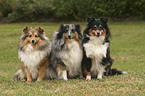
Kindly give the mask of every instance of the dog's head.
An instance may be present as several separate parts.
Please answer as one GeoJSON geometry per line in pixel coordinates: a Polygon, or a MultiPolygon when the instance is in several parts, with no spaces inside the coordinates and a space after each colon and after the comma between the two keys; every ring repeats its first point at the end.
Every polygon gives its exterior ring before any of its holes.
{"type": "Polygon", "coordinates": [[[21,38],[24,40],[25,44],[30,44],[34,46],[38,44],[40,42],[42,42],[40,41],[45,39],[44,29],[41,27],[37,27],[34,29],[31,28],[33,27],[27,27],[27,26],[23,29],[23,33],[21,38]]]}
{"type": "Polygon", "coordinates": [[[73,39],[78,40],[82,38],[80,26],[77,24],[61,24],[59,29],[58,38],[63,38],[65,40],[69,40],[73,39]]]}
{"type": "Polygon", "coordinates": [[[103,17],[102,17],[98,19],[94,18],[95,17],[91,17],[87,19],[87,27],[84,33],[84,36],[86,34],[90,36],[95,36],[99,38],[101,36],[109,37],[110,35],[109,29],[107,25],[108,21],[108,19],[103,17]]]}

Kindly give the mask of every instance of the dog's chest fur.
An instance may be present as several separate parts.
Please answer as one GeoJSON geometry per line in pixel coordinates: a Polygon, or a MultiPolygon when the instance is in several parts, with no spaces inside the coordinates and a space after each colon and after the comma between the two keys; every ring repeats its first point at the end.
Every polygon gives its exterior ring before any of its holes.
{"type": "Polygon", "coordinates": [[[19,58],[22,60],[20,61],[24,63],[24,64],[28,69],[31,74],[33,79],[36,79],[38,75],[38,70],[40,62],[43,58],[47,56],[48,52],[45,50],[40,50],[42,51],[36,50],[30,45],[32,44],[29,44],[27,48],[23,51],[18,50],[20,51],[17,52],[19,53],[19,58]]]}
{"type": "Polygon", "coordinates": [[[61,59],[64,63],[68,69],[68,72],[70,73],[68,73],[70,77],[75,76],[79,74],[80,74],[81,68],[81,62],[83,55],[82,49],[77,41],[73,40],[69,40],[68,44],[67,42],[68,50],[64,50],[59,52],[59,55],[61,59]]]}
{"type": "Polygon", "coordinates": [[[93,75],[96,76],[98,71],[101,70],[102,70],[103,65],[101,63],[103,58],[106,57],[107,48],[109,47],[109,43],[104,43],[103,45],[103,42],[105,38],[106,37],[98,37],[100,38],[94,37],[90,37],[90,38],[89,42],[88,42],[84,44],[83,45],[85,49],[86,53],[86,55],[87,57],[92,59],[92,63],[91,72],[93,77],[93,75]]]}

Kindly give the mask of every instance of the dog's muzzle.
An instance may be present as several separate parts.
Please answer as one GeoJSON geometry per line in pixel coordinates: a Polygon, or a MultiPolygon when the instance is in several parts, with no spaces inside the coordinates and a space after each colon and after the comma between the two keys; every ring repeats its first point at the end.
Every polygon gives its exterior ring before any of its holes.
{"type": "Polygon", "coordinates": [[[72,39],[70,34],[69,36],[68,34],[68,39],[72,39]]]}
{"type": "Polygon", "coordinates": [[[101,35],[99,30],[97,30],[96,36],[99,37],[101,35]]]}
{"type": "Polygon", "coordinates": [[[35,40],[32,40],[31,43],[34,44],[35,42],[35,40]]]}

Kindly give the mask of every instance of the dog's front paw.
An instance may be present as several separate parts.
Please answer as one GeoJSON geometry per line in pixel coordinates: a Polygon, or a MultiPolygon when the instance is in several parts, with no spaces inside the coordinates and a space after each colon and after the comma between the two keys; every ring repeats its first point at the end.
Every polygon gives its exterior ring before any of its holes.
{"type": "Polygon", "coordinates": [[[41,82],[41,80],[36,80],[38,81],[34,81],[37,82],[41,82]]]}
{"type": "Polygon", "coordinates": [[[91,76],[86,76],[86,80],[91,80],[91,76]]]}
{"type": "Polygon", "coordinates": [[[68,80],[68,78],[63,78],[64,80],[68,80]]]}
{"type": "Polygon", "coordinates": [[[23,82],[27,81],[25,80],[27,79],[22,79],[23,82]]]}
{"type": "Polygon", "coordinates": [[[27,79],[26,83],[27,82],[31,82],[33,80],[31,79],[27,79]]]}
{"type": "Polygon", "coordinates": [[[98,76],[97,79],[100,80],[102,79],[102,76],[98,76]]]}

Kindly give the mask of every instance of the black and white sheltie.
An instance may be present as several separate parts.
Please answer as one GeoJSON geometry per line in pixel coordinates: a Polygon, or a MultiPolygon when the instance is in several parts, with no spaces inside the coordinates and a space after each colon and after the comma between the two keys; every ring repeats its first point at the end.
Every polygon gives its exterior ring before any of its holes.
{"type": "Polygon", "coordinates": [[[83,57],[83,53],[81,45],[82,41],[82,38],[80,26],[76,24],[61,24],[59,30],[59,32],[56,32],[54,35],[54,39],[52,43],[51,60],[51,64],[56,71],[58,78],[58,79],[62,79],[67,80],[69,76],[69,78],[73,78],[80,75],[81,73],[81,62],[83,57]]]}
{"type": "Polygon", "coordinates": [[[97,79],[102,79],[103,74],[104,75],[109,76],[107,75],[118,74],[125,74],[126,72],[119,71],[115,69],[111,69],[111,68],[113,61],[110,55],[110,42],[109,38],[111,34],[109,30],[108,25],[107,26],[108,19],[103,17],[99,19],[96,19],[92,17],[91,17],[87,19],[87,26],[83,33],[84,37],[83,42],[83,60],[82,59],[83,72],[86,77],[86,80],[91,80],[91,76],[93,77],[97,77],[97,79]]]}

